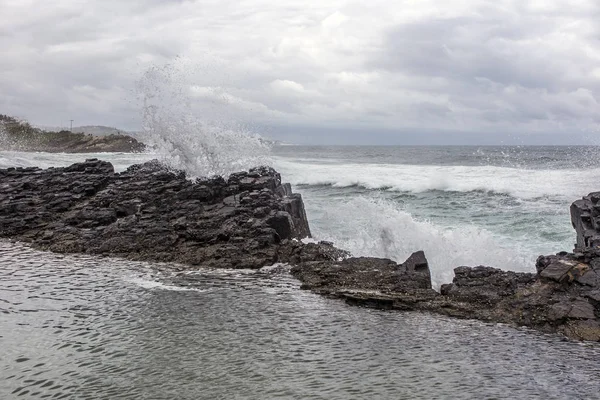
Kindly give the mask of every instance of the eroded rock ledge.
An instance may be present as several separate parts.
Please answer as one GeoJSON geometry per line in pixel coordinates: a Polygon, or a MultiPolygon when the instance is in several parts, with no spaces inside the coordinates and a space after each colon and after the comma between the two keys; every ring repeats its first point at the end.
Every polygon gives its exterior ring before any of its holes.
{"type": "Polygon", "coordinates": [[[600,249],[597,242],[597,196],[593,194],[573,204],[571,211],[578,242],[575,252],[539,257],[536,264],[537,273],[518,273],[481,266],[456,268],[454,282],[442,286],[439,293],[432,289],[429,267],[423,252],[415,252],[402,265],[386,258],[354,257],[326,242],[305,244],[295,239],[311,236],[301,196],[292,192],[289,184],[282,184],[280,175],[272,169],[263,167],[231,175],[227,180],[220,177],[191,181],[182,172],[170,171],[156,161],[134,166],[122,173],[115,173],[112,164],[94,159],[68,167],[44,170],[33,168],[0,170],[0,236],[28,242],[37,248],[56,252],[96,254],[151,261],[174,261],[185,265],[222,268],[257,268],[279,262],[292,264],[292,274],[300,280],[305,288],[321,294],[345,299],[350,304],[389,309],[433,312],[460,318],[470,318],[530,327],[546,332],[558,332],[575,339],[600,341],[600,249]]]}
{"type": "Polygon", "coordinates": [[[280,174],[270,168],[258,168],[234,174],[226,180],[221,177],[194,181],[188,180],[183,172],[170,171],[156,161],[133,166],[122,173],[115,173],[112,164],[92,159],[68,167],[43,170],[36,168],[0,169],[0,235],[31,243],[36,248],[63,253],[85,253],[123,257],[134,260],[171,261],[195,266],[233,268],[258,268],[280,261],[279,250],[282,241],[311,236],[301,196],[292,192],[289,184],[281,184],[280,174]]]}
{"type": "Polygon", "coordinates": [[[303,287],[322,294],[345,299],[348,303],[378,308],[432,312],[458,318],[469,318],[529,327],[549,333],[558,332],[575,339],[600,341],[600,287],[598,277],[600,262],[600,251],[593,250],[585,253],[563,254],[539,258],[537,262],[538,273],[519,273],[482,266],[456,268],[454,282],[442,286],[440,294],[432,289],[428,269],[412,269],[413,254],[405,263],[397,265],[389,260],[366,258],[352,258],[337,262],[310,262],[294,266],[291,272],[303,282],[303,287]]]}
{"type": "Polygon", "coordinates": [[[469,318],[529,327],[548,333],[560,333],[574,339],[600,341],[600,193],[593,193],[572,204],[571,211],[572,221],[577,233],[577,242],[574,252],[539,257],[536,262],[536,273],[520,273],[483,266],[471,267],[462,266],[454,269],[455,276],[452,283],[443,285],[439,293],[432,289],[428,265],[422,252],[413,253],[405,263],[397,265],[393,261],[370,258],[352,258],[341,261],[333,260],[301,263],[292,268],[292,273],[303,282],[303,287],[325,295],[342,298],[351,304],[390,309],[433,312],[459,318],[469,318]]]}

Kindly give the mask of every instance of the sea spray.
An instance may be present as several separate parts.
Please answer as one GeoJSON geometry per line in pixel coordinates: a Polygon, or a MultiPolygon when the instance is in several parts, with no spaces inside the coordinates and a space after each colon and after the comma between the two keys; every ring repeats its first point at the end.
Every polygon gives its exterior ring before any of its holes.
{"type": "Polygon", "coordinates": [[[137,83],[137,91],[143,106],[143,138],[154,150],[160,159],[172,168],[185,170],[192,177],[219,175],[227,176],[231,173],[260,165],[270,165],[270,144],[248,128],[246,124],[239,121],[230,113],[222,111],[227,106],[226,102],[207,102],[192,95],[197,86],[188,70],[193,67],[186,62],[176,62],[160,67],[151,67],[137,83]]]}
{"type": "Polygon", "coordinates": [[[316,238],[334,242],[338,247],[349,250],[356,256],[372,256],[389,258],[402,263],[413,251],[424,250],[430,264],[434,287],[439,288],[440,284],[452,282],[453,269],[459,266],[487,265],[507,270],[530,272],[534,270],[536,254],[515,243],[507,247],[507,242],[481,227],[465,225],[449,228],[435,225],[428,221],[415,219],[412,215],[400,209],[397,204],[387,200],[363,197],[356,197],[340,201],[334,201],[317,215],[313,213],[315,220],[311,227],[316,238]]]}

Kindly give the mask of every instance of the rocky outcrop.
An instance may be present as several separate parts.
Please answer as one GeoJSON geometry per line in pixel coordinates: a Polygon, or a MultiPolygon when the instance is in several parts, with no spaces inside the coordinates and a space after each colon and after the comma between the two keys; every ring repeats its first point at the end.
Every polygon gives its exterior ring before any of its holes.
{"type": "Polygon", "coordinates": [[[355,257],[326,261],[317,261],[307,262],[294,266],[290,272],[302,282],[302,288],[312,290],[323,295],[342,298],[351,304],[387,309],[415,310],[414,305],[420,301],[436,298],[437,294],[432,288],[429,269],[423,252],[419,251],[410,256],[408,260],[402,264],[398,264],[392,260],[372,257],[355,257]]]}
{"type": "Polygon", "coordinates": [[[538,257],[535,273],[519,273],[482,266],[455,268],[453,282],[442,286],[440,292],[433,291],[428,263],[422,250],[414,253],[403,263],[381,258],[355,257],[327,242],[307,243],[295,240],[311,236],[301,196],[293,193],[289,184],[282,184],[280,175],[271,168],[261,167],[230,175],[227,179],[217,177],[192,181],[182,171],[171,171],[156,161],[133,166],[122,173],[116,173],[110,163],[93,159],[67,167],[43,170],[36,168],[13,168],[0,170],[0,236],[29,242],[37,248],[66,253],[86,253],[121,257],[137,260],[178,262],[182,269],[185,265],[222,268],[258,268],[280,262],[292,264],[291,273],[302,282],[302,287],[324,295],[345,299],[350,304],[397,310],[430,312],[456,317],[526,326],[546,332],[559,332],[571,338],[600,341],[600,248],[597,243],[597,205],[599,196],[592,194],[572,205],[572,218],[578,237],[575,252],[538,257]]]}
{"type": "Polygon", "coordinates": [[[540,256],[536,262],[537,274],[508,272],[485,267],[469,268],[456,268],[454,284],[442,286],[441,295],[450,298],[452,302],[460,302],[464,304],[477,305],[472,316],[479,319],[530,327],[547,332],[558,332],[575,339],[600,341],[600,305],[594,298],[600,287],[595,279],[596,273],[588,263],[596,257],[588,258],[581,254],[562,253],[552,256],[540,256]]]}
{"type": "Polygon", "coordinates": [[[572,224],[577,234],[575,249],[583,249],[596,247],[600,245],[600,192],[594,192],[573,203],[570,209],[572,224]]]}
{"type": "Polygon", "coordinates": [[[405,263],[400,264],[388,259],[368,257],[352,257],[335,260],[310,261],[299,264],[292,269],[292,273],[303,282],[303,286],[324,294],[350,293],[354,290],[383,293],[404,292],[420,289],[431,290],[431,280],[427,262],[422,251],[413,254],[405,263]]]}
{"type": "Polygon", "coordinates": [[[440,294],[432,289],[427,264],[421,252],[417,252],[401,265],[386,259],[364,258],[351,258],[335,261],[304,262],[292,268],[292,273],[303,282],[302,287],[326,295],[344,299],[350,304],[386,309],[429,312],[460,318],[471,319],[529,327],[548,333],[560,333],[574,339],[600,341],[600,286],[599,273],[600,257],[595,253],[576,254],[568,253],[539,258],[537,263],[538,273],[519,273],[481,266],[456,268],[453,282],[442,286],[440,294]],[[419,259],[418,268],[411,268],[415,259],[419,259]]]}
{"type": "Polygon", "coordinates": [[[439,293],[432,290],[427,262],[422,252],[415,253],[402,265],[389,260],[368,258],[349,258],[341,260],[302,262],[292,269],[292,273],[303,282],[303,287],[325,295],[342,298],[351,304],[390,309],[433,312],[459,318],[469,318],[529,327],[546,332],[556,332],[578,340],[600,341],[600,192],[589,195],[573,203],[571,210],[572,223],[577,233],[577,244],[573,253],[562,252],[551,256],[540,256],[536,263],[537,273],[519,273],[483,266],[471,267],[461,266],[454,270],[455,276],[452,283],[443,285],[439,293]]]}
{"type": "Polygon", "coordinates": [[[301,262],[292,269],[292,273],[303,282],[303,287],[325,295],[342,298],[351,304],[390,309],[433,312],[459,318],[468,318],[528,327],[545,332],[561,333],[573,339],[600,341],[600,192],[591,194],[573,203],[571,207],[571,218],[577,233],[577,243],[573,253],[564,252],[549,256],[540,256],[536,263],[536,273],[520,273],[482,266],[472,267],[461,266],[454,270],[453,283],[442,285],[440,293],[432,291],[427,262],[422,252],[415,253],[402,265],[389,260],[368,258],[351,258],[340,260],[301,262]]]}
{"type": "Polygon", "coordinates": [[[279,261],[280,242],[311,236],[301,196],[291,192],[290,185],[282,185],[280,175],[271,168],[258,168],[232,175],[226,180],[221,177],[192,181],[179,171],[170,171],[156,161],[134,166],[122,173],[115,173],[110,163],[94,159],[68,167],[43,170],[36,168],[15,168],[0,170],[0,235],[32,243],[36,248],[65,253],[84,253],[117,256],[135,260],[172,261],[190,265],[230,268],[258,268],[279,261]]]}

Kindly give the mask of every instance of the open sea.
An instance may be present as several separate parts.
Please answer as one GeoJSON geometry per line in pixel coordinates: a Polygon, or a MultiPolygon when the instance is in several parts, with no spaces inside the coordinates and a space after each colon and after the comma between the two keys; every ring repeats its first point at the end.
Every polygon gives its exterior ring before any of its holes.
{"type": "MultiPolygon", "coordinates": [[[[3,239],[0,250],[0,399],[393,399],[600,399],[600,343],[579,343],[525,329],[417,313],[390,312],[353,307],[299,289],[299,283],[284,270],[267,268],[259,271],[192,271],[183,275],[170,272],[168,266],[86,256],[43,253],[3,239]]],[[[454,267],[484,265],[519,271],[535,271],[536,256],[572,250],[576,236],[568,215],[571,202],[600,188],[600,147],[446,147],[275,146],[266,159],[303,197],[313,235],[316,240],[328,240],[356,255],[388,257],[401,262],[417,249],[426,251],[435,287],[452,280],[454,267]]],[[[112,162],[117,170],[154,158],[157,154],[64,154],[0,152],[0,168],[19,166],[65,166],[94,156],[112,162]]]]}

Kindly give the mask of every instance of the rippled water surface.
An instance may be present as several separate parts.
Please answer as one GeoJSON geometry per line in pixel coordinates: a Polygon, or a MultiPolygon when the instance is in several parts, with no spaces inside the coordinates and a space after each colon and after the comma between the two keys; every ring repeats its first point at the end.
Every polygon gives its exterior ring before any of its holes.
{"type": "Polygon", "coordinates": [[[258,271],[224,271],[168,272],[172,266],[156,266],[111,259],[41,253],[10,242],[0,242],[0,398],[139,399],[430,399],[434,398],[513,399],[535,398],[554,399],[600,399],[600,346],[566,341],[557,336],[470,321],[461,321],[415,313],[387,312],[348,306],[341,301],[324,298],[299,289],[299,285],[282,267],[258,271]]]}

